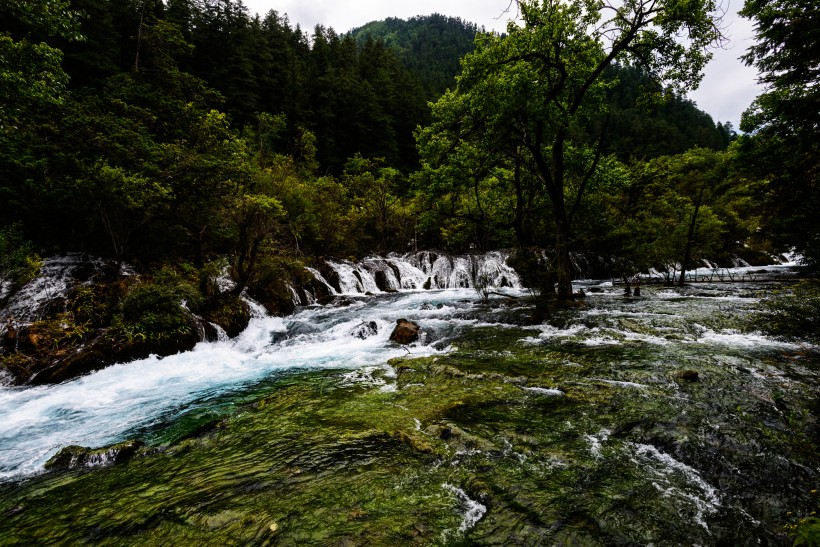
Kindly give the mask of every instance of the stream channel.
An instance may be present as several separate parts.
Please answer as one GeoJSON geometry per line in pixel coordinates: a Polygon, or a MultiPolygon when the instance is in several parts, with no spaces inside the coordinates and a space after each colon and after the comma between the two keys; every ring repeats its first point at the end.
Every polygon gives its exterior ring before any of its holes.
{"type": "Polygon", "coordinates": [[[531,325],[532,304],[523,288],[499,288],[485,300],[474,289],[410,290],[374,295],[350,294],[328,306],[306,306],[285,319],[258,315],[237,339],[198,345],[192,352],[117,365],[56,386],[0,387],[0,544],[311,545],[481,544],[486,545],[789,545],[788,526],[818,510],[820,383],[820,354],[815,347],[769,338],[747,327],[762,298],[778,284],[762,279],[737,283],[698,283],[684,289],[644,286],[640,297],[623,297],[623,288],[596,281],[577,282],[589,294],[579,308],[554,312],[547,324],[531,325]],[[146,443],[132,460],[112,465],[100,457],[72,470],[44,470],[44,463],[64,446],[104,447],[130,439],[146,443]],[[388,340],[398,318],[408,318],[422,326],[422,339],[405,348],[388,340]]]}

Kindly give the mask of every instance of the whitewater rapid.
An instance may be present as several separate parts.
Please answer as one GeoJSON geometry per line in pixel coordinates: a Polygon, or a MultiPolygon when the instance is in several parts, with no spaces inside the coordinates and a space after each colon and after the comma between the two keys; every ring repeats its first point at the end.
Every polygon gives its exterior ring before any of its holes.
{"type": "Polygon", "coordinates": [[[291,317],[256,317],[242,334],[234,340],[198,344],[193,350],[163,358],[152,357],[124,364],[118,364],[62,384],[32,387],[0,387],[0,481],[40,473],[46,461],[61,448],[68,445],[102,447],[130,438],[134,434],[165,424],[193,409],[205,408],[227,394],[240,392],[283,371],[329,369],[354,369],[383,364],[392,358],[410,354],[420,356],[446,351],[448,339],[464,326],[478,324],[477,320],[456,318],[457,312],[468,310],[479,302],[476,292],[470,289],[453,289],[355,298],[348,307],[312,307],[301,309],[291,317]],[[389,335],[400,317],[420,323],[424,332],[422,339],[408,348],[389,342],[389,335]],[[363,339],[356,336],[363,324],[373,321],[378,332],[363,339]]]}

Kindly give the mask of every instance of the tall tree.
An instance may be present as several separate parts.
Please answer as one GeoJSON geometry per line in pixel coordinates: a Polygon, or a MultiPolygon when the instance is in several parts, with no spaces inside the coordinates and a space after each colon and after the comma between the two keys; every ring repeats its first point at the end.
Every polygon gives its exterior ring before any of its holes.
{"type": "Polygon", "coordinates": [[[434,120],[447,118],[456,122],[448,126],[437,121],[432,130],[448,132],[454,142],[477,140],[484,147],[491,146],[509,151],[524,151],[522,167],[533,173],[549,197],[554,228],[554,262],[559,300],[572,299],[570,248],[571,223],[589,181],[598,167],[601,154],[600,142],[591,146],[595,151],[578,175],[568,177],[567,150],[570,143],[590,141],[582,135],[591,118],[602,116],[605,109],[606,69],[616,62],[639,64],[657,79],[679,89],[699,83],[702,69],[711,56],[706,49],[717,44],[721,37],[715,3],[711,0],[630,0],[616,4],[593,0],[569,3],[556,0],[519,0],[517,4],[524,26],[510,25],[506,36],[483,36],[478,39],[476,52],[466,57],[456,91],[445,95],[434,108],[434,120]],[[442,116],[442,111],[456,109],[459,114],[442,116]]]}
{"type": "Polygon", "coordinates": [[[768,199],[770,211],[766,228],[772,238],[782,246],[796,246],[810,262],[820,265],[820,151],[816,135],[820,129],[820,13],[815,2],[808,0],[747,0],[740,14],[755,21],[756,42],[743,58],[747,64],[755,66],[760,74],[759,81],[767,87],[743,115],[740,128],[755,135],[742,139],[747,162],[755,167],[761,175],[772,177],[768,199]]]}
{"type": "Polygon", "coordinates": [[[52,44],[56,40],[80,40],[78,14],[71,9],[68,0],[8,0],[0,4],[0,172],[4,173],[0,179],[0,225],[20,219],[27,205],[25,196],[33,181],[42,179],[44,139],[38,134],[41,126],[49,121],[50,115],[64,103],[68,76],[61,66],[62,52],[52,44]]]}

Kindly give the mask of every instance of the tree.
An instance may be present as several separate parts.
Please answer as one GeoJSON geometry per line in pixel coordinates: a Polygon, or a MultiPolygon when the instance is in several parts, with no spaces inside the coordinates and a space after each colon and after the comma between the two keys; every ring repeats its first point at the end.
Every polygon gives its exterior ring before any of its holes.
{"type": "Polygon", "coordinates": [[[68,76],[61,66],[62,52],[48,42],[58,39],[81,40],[76,12],[72,11],[68,0],[9,0],[0,3],[0,170],[3,174],[0,181],[0,218],[7,222],[21,217],[18,211],[18,199],[24,191],[24,181],[35,178],[43,161],[37,149],[42,143],[37,132],[41,117],[47,119],[52,110],[64,102],[68,76]]]}
{"type": "Polygon", "coordinates": [[[465,57],[456,91],[445,95],[433,108],[434,132],[447,132],[455,146],[469,140],[486,150],[490,147],[502,150],[509,157],[522,153],[521,168],[531,172],[549,198],[554,230],[554,252],[558,297],[563,300],[572,299],[570,248],[571,223],[589,181],[597,169],[601,154],[601,134],[590,139],[583,131],[592,119],[605,117],[605,70],[616,62],[639,64],[657,79],[678,89],[697,84],[703,67],[710,57],[706,49],[717,44],[721,37],[713,0],[680,1],[676,0],[629,0],[619,5],[591,0],[569,3],[553,0],[520,0],[517,4],[524,26],[509,25],[507,36],[484,35],[478,38],[476,52],[465,57]],[[579,176],[567,177],[567,149],[571,143],[586,144],[595,151],[579,176]],[[567,204],[568,194],[574,194],[573,203],[567,204]],[[445,117],[455,122],[451,124],[440,123],[445,117]]]}
{"type": "Polygon", "coordinates": [[[363,235],[366,239],[375,240],[368,250],[382,252],[398,247],[400,243],[400,236],[404,234],[403,217],[400,210],[401,173],[393,168],[383,166],[383,159],[367,159],[357,154],[346,163],[342,182],[353,198],[353,207],[358,211],[364,225],[363,235]]]}
{"type": "Polygon", "coordinates": [[[743,60],[760,71],[759,81],[767,87],[743,115],[741,129],[754,135],[741,139],[746,162],[756,170],[759,176],[770,176],[772,181],[765,201],[769,212],[765,230],[781,248],[795,246],[809,262],[820,265],[820,150],[816,136],[820,128],[820,12],[812,0],[747,0],[740,14],[754,21],[757,43],[749,48],[743,60]]]}
{"type": "Polygon", "coordinates": [[[631,183],[625,190],[610,198],[613,231],[611,245],[622,250],[623,256],[628,262],[622,274],[629,276],[642,270],[657,268],[665,272],[668,283],[685,284],[686,274],[700,259],[720,260],[730,253],[741,252],[759,227],[760,219],[754,197],[762,181],[748,179],[737,167],[738,163],[736,146],[722,152],[697,147],[677,156],[666,156],[643,162],[636,162],[630,167],[631,183]]]}
{"type": "Polygon", "coordinates": [[[280,223],[283,213],[282,205],[277,199],[263,194],[255,194],[245,193],[236,198],[231,214],[232,220],[237,232],[237,254],[234,266],[237,282],[233,292],[238,295],[246,288],[254,273],[262,246],[273,236],[280,223]]]}

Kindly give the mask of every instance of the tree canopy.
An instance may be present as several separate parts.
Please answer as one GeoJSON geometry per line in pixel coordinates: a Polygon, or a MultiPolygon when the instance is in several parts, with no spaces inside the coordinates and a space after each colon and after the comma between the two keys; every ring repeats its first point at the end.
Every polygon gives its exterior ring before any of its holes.
{"type": "MultiPolygon", "coordinates": [[[[678,89],[699,83],[701,70],[711,55],[706,51],[721,39],[714,2],[704,1],[684,4],[674,1],[632,1],[616,6],[596,2],[520,1],[518,5],[524,25],[509,24],[507,36],[484,35],[477,42],[476,52],[466,55],[456,89],[444,95],[433,108],[434,123],[418,136],[422,149],[433,147],[441,152],[437,159],[426,155],[427,163],[435,170],[437,161],[448,162],[478,148],[481,159],[495,158],[495,164],[511,171],[518,215],[545,214],[543,208],[532,209],[529,194],[547,195],[552,219],[555,272],[559,298],[571,299],[570,224],[600,163],[607,123],[606,92],[613,84],[604,77],[607,69],[617,62],[638,64],[655,79],[678,89]],[[588,148],[592,153],[571,154],[573,148],[588,148]],[[597,136],[587,130],[597,124],[601,128],[597,136]]],[[[492,171],[486,163],[459,170],[462,177],[482,177],[492,171]]],[[[527,245],[532,238],[518,230],[520,244],[527,245]]]]}

